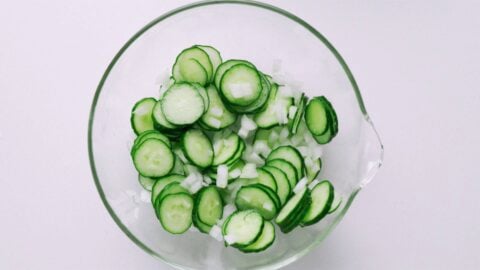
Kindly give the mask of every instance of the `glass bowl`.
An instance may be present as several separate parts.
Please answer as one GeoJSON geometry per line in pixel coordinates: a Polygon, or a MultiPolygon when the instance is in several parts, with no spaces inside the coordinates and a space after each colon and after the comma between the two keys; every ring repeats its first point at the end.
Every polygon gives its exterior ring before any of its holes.
{"type": "Polygon", "coordinates": [[[172,11],[154,20],[139,31],[121,48],[108,67],[98,86],[91,109],[88,135],[90,164],[98,191],[108,211],[117,224],[133,242],[150,254],[177,268],[184,269],[277,269],[296,260],[310,251],[326,237],[344,216],[356,195],[374,176],[382,162],[383,147],[366,111],[357,85],[352,74],[343,59],[326,38],[303,20],[288,12],[266,4],[249,1],[207,1],[190,4],[172,11]],[[132,164],[129,152],[134,136],[129,122],[131,108],[136,101],[147,96],[157,97],[159,93],[158,77],[163,72],[170,69],[178,52],[194,44],[209,44],[219,49],[224,59],[234,58],[251,60],[263,72],[271,75],[280,58],[283,71],[303,85],[302,89],[309,96],[326,95],[337,110],[339,122],[339,133],[333,141],[324,147],[323,166],[320,179],[330,179],[336,190],[344,199],[339,209],[314,226],[297,229],[286,235],[277,230],[277,239],[272,247],[258,254],[244,254],[233,248],[228,248],[208,235],[190,231],[180,236],[172,235],[164,231],[156,218],[147,192],[143,191],[137,180],[137,174],[132,164]]]}

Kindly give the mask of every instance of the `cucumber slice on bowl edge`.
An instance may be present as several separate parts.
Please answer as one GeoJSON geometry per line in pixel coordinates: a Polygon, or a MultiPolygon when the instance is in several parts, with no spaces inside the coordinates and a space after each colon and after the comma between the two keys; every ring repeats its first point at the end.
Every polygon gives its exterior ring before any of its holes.
{"type": "Polygon", "coordinates": [[[141,133],[149,130],[153,130],[154,128],[153,122],[151,117],[153,109],[157,101],[153,98],[144,98],[139,101],[133,106],[130,120],[132,128],[137,135],[141,133]]]}

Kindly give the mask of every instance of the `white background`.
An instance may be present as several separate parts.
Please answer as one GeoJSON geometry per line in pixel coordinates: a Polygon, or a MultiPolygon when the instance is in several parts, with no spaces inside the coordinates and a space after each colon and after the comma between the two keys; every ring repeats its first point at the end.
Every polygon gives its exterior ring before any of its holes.
{"type": "MultiPolygon", "coordinates": [[[[385,163],[375,180],[361,192],[347,216],[319,248],[287,269],[480,269],[480,229],[480,26],[479,1],[284,1],[269,2],[293,12],[312,24],[334,44],[349,64],[362,90],[366,105],[385,145],[385,163]]],[[[74,1],[69,0],[25,1],[1,1],[0,14],[0,269],[172,269],[143,252],[128,239],[113,222],[100,200],[92,179],[87,156],[87,118],[96,86],[110,60],[127,39],[145,24],[163,13],[188,1],[141,0],[137,1],[92,0],[74,1]]]]}

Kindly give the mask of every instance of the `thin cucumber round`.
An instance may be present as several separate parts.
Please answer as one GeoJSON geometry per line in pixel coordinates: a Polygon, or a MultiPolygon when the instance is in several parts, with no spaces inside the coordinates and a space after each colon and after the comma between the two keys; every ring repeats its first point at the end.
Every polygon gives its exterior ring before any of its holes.
{"type": "Polygon", "coordinates": [[[302,94],[299,101],[297,105],[297,110],[292,121],[289,124],[289,129],[291,134],[294,135],[297,133],[299,125],[302,119],[305,112],[305,108],[307,104],[308,100],[308,99],[303,92],[302,94]]]}
{"type": "Polygon", "coordinates": [[[260,236],[263,229],[264,224],[264,220],[258,212],[254,210],[245,210],[241,211],[238,211],[232,214],[227,220],[224,224],[222,230],[224,237],[232,238],[235,247],[242,247],[247,246],[255,242],[260,236]]]}
{"type": "Polygon", "coordinates": [[[182,149],[187,159],[195,165],[201,168],[206,168],[210,166],[213,162],[213,158],[214,154],[212,145],[209,138],[200,130],[196,129],[191,129],[184,133],[181,139],[182,149]]]}
{"type": "Polygon", "coordinates": [[[152,117],[154,124],[155,128],[162,131],[163,132],[165,130],[165,135],[169,135],[166,131],[171,130],[177,129],[179,126],[175,125],[171,123],[166,119],[162,109],[162,103],[160,99],[155,105],[152,112],[152,117]]]}
{"type": "Polygon", "coordinates": [[[265,109],[256,114],[253,119],[259,128],[269,128],[280,124],[278,116],[278,111],[279,109],[283,110],[286,116],[288,112],[289,107],[293,105],[293,98],[291,97],[283,96],[279,94],[278,87],[276,84],[274,84],[265,106],[265,109]]]}
{"type": "Polygon", "coordinates": [[[153,178],[146,177],[139,174],[138,178],[139,182],[143,188],[149,191],[151,191],[153,186],[157,180],[153,178]]]}
{"type": "Polygon", "coordinates": [[[133,163],[138,172],[142,175],[148,177],[154,178],[161,177],[166,175],[173,169],[174,163],[174,156],[172,150],[161,140],[152,138],[147,140],[140,144],[132,154],[133,163]]]}
{"type": "Polygon", "coordinates": [[[316,97],[311,99],[306,108],[305,113],[305,119],[307,127],[312,134],[312,135],[317,136],[324,134],[328,130],[329,126],[329,121],[328,110],[324,102],[323,97],[316,97]]]}
{"type": "Polygon", "coordinates": [[[238,113],[254,113],[262,111],[265,107],[266,104],[269,97],[271,86],[268,81],[262,73],[261,75],[261,80],[262,88],[259,97],[251,104],[247,106],[240,106],[232,104],[229,104],[229,107],[233,110],[238,113]]]}
{"type": "Polygon", "coordinates": [[[130,120],[132,128],[137,135],[143,132],[154,129],[152,118],[152,114],[153,108],[157,101],[153,98],[144,98],[139,101],[133,106],[130,120]]]}
{"type": "Polygon", "coordinates": [[[200,119],[199,124],[206,126],[209,129],[215,130],[219,130],[230,126],[235,123],[237,119],[237,115],[231,112],[227,109],[218,93],[214,85],[210,85],[206,90],[210,103],[207,110],[200,119]]]}
{"type": "Polygon", "coordinates": [[[275,192],[277,191],[277,184],[273,175],[268,171],[262,168],[258,168],[257,171],[258,176],[251,182],[255,183],[258,183],[270,188],[271,189],[275,192]]]}
{"type": "Polygon", "coordinates": [[[260,75],[256,69],[244,64],[239,64],[229,68],[223,75],[220,84],[220,92],[224,99],[230,104],[240,106],[247,106],[255,102],[259,97],[262,90],[262,84],[260,75]]]}
{"type": "Polygon", "coordinates": [[[306,226],[307,225],[311,225],[316,223],[322,219],[323,217],[327,215],[331,207],[332,202],[334,198],[334,189],[329,181],[322,181],[314,187],[311,191],[311,203],[302,220],[302,225],[306,226]]]}
{"type": "Polygon", "coordinates": [[[235,202],[236,207],[240,210],[255,209],[265,220],[269,220],[273,219],[276,215],[278,211],[275,199],[270,196],[270,194],[263,189],[263,185],[259,184],[255,184],[241,187],[236,195],[235,202]]]}
{"type": "Polygon", "coordinates": [[[220,83],[224,73],[233,66],[239,64],[243,64],[252,67],[254,67],[254,65],[247,61],[243,60],[232,59],[224,62],[218,67],[215,74],[214,83],[217,89],[221,88],[220,87],[220,83]]]}
{"type": "Polygon", "coordinates": [[[211,226],[216,225],[217,221],[221,219],[223,214],[223,204],[222,199],[216,187],[214,186],[210,186],[201,189],[198,194],[195,201],[194,212],[200,222],[206,225],[211,226]]]}
{"type": "Polygon", "coordinates": [[[213,74],[215,74],[218,67],[222,62],[222,58],[220,53],[218,50],[211,46],[205,45],[197,45],[194,47],[197,47],[201,49],[208,54],[209,58],[211,61],[212,66],[213,70],[213,74]]]}
{"type": "Polygon", "coordinates": [[[265,250],[273,244],[275,239],[275,230],[274,225],[270,222],[265,220],[263,229],[261,234],[259,238],[253,243],[245,247],[240,248],[240,250],[246,253],[260,252],[265,250]]]}
{"type": "Polygon", "coordinates": [[[198,216],[195,213],[195,209],[192,215],[192,222],[194,226],[198,229],[199,229],[200,232],[205,233],[209,233],[212,227],[212,226],[205,224],[199,220],[198,216]]]}
{"type": "Polygon", "coordinates": [[[199,48],[194,46],[195,47],[188,48],[184,50],[178,55],[175,63],[172,70],[173,76],[176,82],[183,82],[198,83],[203,86],[209,82],[213,76],[213,67],[210,59],[208,54],[203,50],[199,48]]]}
{"type": "Polygon", "coordinates": [[[179,182],[172,182],[165,186],[158,196],[157,197],[154,203],[154,207],[156,210],[159,203],[160,203],[162,199],[168,195],[173,194],[183,193],[190,194],[188,190],[182,186],[181,185],[179,182]]]}
{"type": "Polygon", "coordinates": [[[214,155],[213,166],[217,166],[226,162],[232,159],[235,155],[241,144],[241,140],[238,135],[233,133],[225,138],[213,142],[214,146],[213,145],[214,151],[214,155]]]}
{"type": "Polygon", "coordinates": [[[181,83],[172,85],[166,92],[162,100],[162,111],[167,121],[175,125],[185,125],[192,124],[198,120],[203,115],[205,106],[204,101],[195,86],[187,83],[181,83]]]}
{"type": "Polygon", "coordinates": [[[167,136],[155,130],[149,130],[144,132],[143,132],[135,139],[133,148],[134,148],[139,145],[146,140],[151,138],[155,138],[163,141],[167,146],[171,147],[171,143],[167,136]]]}
{"type": "Polygon", "coordinates": [[[273,159],[268,161],[266,165],[269,166],[275,167],[283,171],[287,177],[291,187],[294,188],[297,183],[299,179],[297,179],[295,167],[289,162],[283,159],[273,159]]]}
{"type": "Polygon", "coordinates": [[[192,221],[193,199],[191,195],[183,193],[176,194],[171,194],[166,196],[159,202],[157,211],[160,222],[163,228],[168,232],[174,234],[180,234],[185,232],[191,227],[192,221]]]}
{"type": "Polygon", "coordinates": [[[198,84],[192,84],[197,90],[200,96],[202,97],[204,105],[204,113],[207,112],[208,109],[210,104],[209,97],[205,88],[198,84]]]}
{"type": "Polygon", "coordinates": [[[285,160],[289,162],[295,167],[297,174],[297,179],[301,179],[303,176],[303,171],[304,165],[303,158],[301,154],[297,149],[292,146],[280,146],[272,151],[267,158],[267,162],[271,160],[277,159],[281,159],[285,160]]]}
{"type": "Polygon", "coordinates": [[[259,185],[259,188],[262,188],[265,192],[269,194],[272,199],[274,200],[276,207],[278,210],[279,211],[282,207],[282,205],[277,193],[271,189],[271,188],[264,185],[259,185]]]}
{"type": "Polygon", "coordinates": [[[161,192],[167,185],[173,182],[180,182],[184,180],[186,176],[175,174],[172,174],[168,175],[158,179],[155,183],[152,188],[151,199],[152,204],[154,204],[154,203],[161,192]]]}
{"type": "Polygon", "coordinates": [[[279,213],[275,220],[275,221],[281,228],[282,232],[288,232],[292,230],[301,220],[302,216],[299,221],[299,216],[305,214],[306,205],[308,205],[310,198],[309,190],[305,187],[302,191],[297,193],[291,198],[288,201],[279,213]]]}
{"type": "Polygon", "coordinates": [[[330,208],[328,212],[328,214],[334,213],[334,212],[338,209],[342,202],[342,198],[341,195],[336,192],[334,192],[334,198],[330,208]]]}
{"type": "Polygon", "coordinates": [[[277,185],[277,193],[282,205],[286,202],[290,195],[292,188],[289,182],[287,177],[283,171],[275,167],[267,166],[265,166],[262,168],[272,174],[274,178],[277,185]]]}
{"type": "Polygon", "coordinates": [[[246,147],[246,146],[245,142],[241,139],[239,141],[240,145],[238,147],[236,152],[231,158],[227,160],[225,164],[228,166],[230,166],[236,163],[242,156],[246,147]]]}

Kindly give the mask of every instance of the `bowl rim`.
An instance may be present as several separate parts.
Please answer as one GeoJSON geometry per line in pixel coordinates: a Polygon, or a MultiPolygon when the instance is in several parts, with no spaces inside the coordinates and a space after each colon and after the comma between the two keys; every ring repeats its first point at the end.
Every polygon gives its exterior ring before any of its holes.
{"type": "MultiPolygon", "coordinates": [[[[233,4],[250,6],[267,10],[282,16],[286,17],[302,26],[322,42],[330,51],[334,55],[346,74],[355,93],[359,107],[365,119],[373,130],[380,146],[379,160],[374,172],[369,177],[371,180],[382,165],[384,148],[379,136],[367,112],[357,83],[350,69],[341,55],[329,41],[317,30],[307,22],[288,11],[272,5],[255,1],[247,0],[204,0],[184,5],[169,11],[149,22],[133,35],[121,48],[115,55],[108,65],[96,89],[89,113],[88,128],[88,148],[89,162],[96,188],[103,203],[108,212],[117,225],[133,242],[147,253],[173,267],[179,269],[187,269],[195,270],[195,268],[188,267],[170,261],[150,248],[137,238],[120,219],[108,202],[98,176],[95,164],[93,149],[93,126],[96,108],[99,97],[103,87],[111,71],[126,50],[141,36],[152,27],[166,19],[184,11],[205,6],[224,4],[233,4]]],[[[291,256],[266,266],[260,266],[250,269],[277,269],[292,263],[305,255],[320,244],[324,239],[338,224],[342,219],[358,193],[364,185],[357,187],[350,195],[341,211],[335,218],[330,226],[312,243],[301,251],[291,256]]]]}

